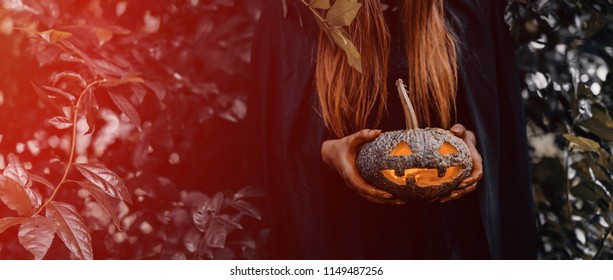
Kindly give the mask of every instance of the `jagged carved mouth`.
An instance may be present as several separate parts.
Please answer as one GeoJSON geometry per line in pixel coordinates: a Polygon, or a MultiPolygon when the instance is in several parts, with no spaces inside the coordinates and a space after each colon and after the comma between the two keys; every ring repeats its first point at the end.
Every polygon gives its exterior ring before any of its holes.
{"type": "Polygon", "coordinates": [[[393,169],[389,169],[381,170],[382,174],[390,181],[398,185],[407,185],[407,180],[412,181],[419,187],[425,187],[436,186],[446,182],[450,182],[458,178],[463,170],[463,166],[451,166],[446,169],[442,168],[412,168],[399,172],[393,169]]]}

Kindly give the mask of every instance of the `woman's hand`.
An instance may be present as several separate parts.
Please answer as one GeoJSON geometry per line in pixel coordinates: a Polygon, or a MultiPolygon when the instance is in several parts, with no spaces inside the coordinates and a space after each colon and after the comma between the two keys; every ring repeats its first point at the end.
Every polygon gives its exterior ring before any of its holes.
{"type": "Polygon", "coordinates": [[[368,200],[380,204],[403,204],[407,201],[394,198],[391,194],[368,184],[360,174],[356,164],[356,160],[359,149],[366,142],[375,139],[380,135],[381,130],[373,130],[365,129],[358,132],[340,139],[330,140],[325,141],[322,145],[321,154],[323,161],[331,168],[335,169],[341,176],[349,187],[368,200]]]}
{"type": "Polygon", "coordinates": [[[450,128],[450,132],[464,141],[467,145],[471,154],[473,167],[471,174],[461,182],[457,189],[453,190],[449,195],[435,199],[443,203],[455,200],[475,190],[478,181],[482,178],[483,174],[482,158],[476,148],[476,139],[475,135],[472,131],[468,130],[461,124],[456,124],[450,128]]]}

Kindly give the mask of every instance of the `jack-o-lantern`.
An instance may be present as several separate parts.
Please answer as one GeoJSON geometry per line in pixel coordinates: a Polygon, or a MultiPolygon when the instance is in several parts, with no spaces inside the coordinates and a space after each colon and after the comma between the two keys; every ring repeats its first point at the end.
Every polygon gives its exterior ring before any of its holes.
{"type": "MultiPolygon", "coordinates": [[[[446,130],[438,128],[429,128],[423,129],[416,128],[382,133],[377,139],[364,144],[358,154],[356,164],[362,175],[369,183],[400,198],[421,199],[431,199],[445,194],[458,186],[461,181],[471,173],[472,167],[472,161],[469,149],[463,140],[446,130]]],[[[398,89],[403,101],[407,123],[407,127],[417,127],[415,115],[407,95],[401,82],[399,79],[398,89]]]]}

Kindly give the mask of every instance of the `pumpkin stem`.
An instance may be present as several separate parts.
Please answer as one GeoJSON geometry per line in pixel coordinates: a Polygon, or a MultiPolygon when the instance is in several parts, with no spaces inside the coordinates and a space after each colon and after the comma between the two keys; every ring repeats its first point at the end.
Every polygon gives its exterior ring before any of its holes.
{"type": "Polygon", "coordinates": [[[402,79],[397,79],[396,84],[397,88],[403,108],[405,119],[405,123],[407,130],[411,129],[415,129],[419,128],[418,120],[414,109],[407,92],[406,87],[402,79]]]}

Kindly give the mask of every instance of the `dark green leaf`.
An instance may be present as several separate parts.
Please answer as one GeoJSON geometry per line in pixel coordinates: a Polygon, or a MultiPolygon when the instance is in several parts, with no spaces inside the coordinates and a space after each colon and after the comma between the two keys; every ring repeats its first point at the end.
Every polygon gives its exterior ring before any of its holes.
{"type": "Polygon", "coordinates": [[[577,125],[585,128],[597,136],[608,141],[613,141],[613,121],[610,116],[607,109],[602,104],[598,103],[592,103],[591,109],[592,117],[588,119],[578,122],[577,125]]]}
{"type": "Polygon", "coordinates": [[[66,203],[52,201],[47,205],[46,216],[54,222],[56,232],[66,246],[77,258],[90,260],[93,259],[92,240],[89,232],[82,218],[74,206],[66,203]]]}
{"type": "Polygon", "coordinates": [[[576,145],[573,149],[579,148],[580,150],[587,151],[591,151],[595,152],[599,150],[600,146],[598,143],[590,139],[579,136],[577,136],[570,134],[564,134],[563,137],[568,141],[576,145]]]}
{"type": "Polygon", "coordinates": [[[40,216],[36,216],[28,219],[21,224],[18,235],[19,241],[26,250],[33,254],[36,260],[41,260],[46,254],[51,245],[55,235],[55,228],[52,221],[46,217],[40,216]]]}

